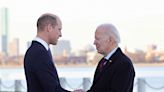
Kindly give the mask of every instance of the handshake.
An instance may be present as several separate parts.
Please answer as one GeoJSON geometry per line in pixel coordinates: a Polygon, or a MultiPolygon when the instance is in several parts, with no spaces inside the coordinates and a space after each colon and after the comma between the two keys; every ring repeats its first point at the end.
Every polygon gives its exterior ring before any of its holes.
{"type": "Polygon", "coordinates": [[[73,91],[71,92],[85,92],[85,91],[81,89],[78,89],[73,91]]]}

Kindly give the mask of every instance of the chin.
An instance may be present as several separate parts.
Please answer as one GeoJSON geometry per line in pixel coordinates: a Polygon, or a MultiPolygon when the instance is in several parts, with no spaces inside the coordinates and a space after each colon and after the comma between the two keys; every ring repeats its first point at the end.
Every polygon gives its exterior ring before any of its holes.
{"type": "Polygon", "coordinates": [[[103,52],[99,50],[96,51],[100,54],[103,54],[103,52]]]}
{"type": "Polygon", "coordinates": [[[58,45],[57,44],[56,42],[54,42],[50,44],[54,45],[58,45]]]}
{"type": "Polygon", "coordinates": [[[97,50],[97,52],[101,54],[101,52],[97,50]]]}
{"type": "Polygon", "coordinates": [[[57,43],[52,44],[55,45],[57,45],[57,43]]]}

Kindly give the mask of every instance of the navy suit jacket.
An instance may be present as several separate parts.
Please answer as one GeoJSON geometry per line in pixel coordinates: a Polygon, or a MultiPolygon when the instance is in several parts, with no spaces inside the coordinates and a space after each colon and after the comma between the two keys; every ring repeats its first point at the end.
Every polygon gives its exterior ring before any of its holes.
{"type": "MultiPolygon", "coordinates": [[[[113,55],[112,55],[103,68],[103,69],[100,73],[98,66],[96,69],[94,77],[92,86],[91,87],[87,92],[133,92],[133,85],[135,74],[134,68],[131,61],[127,56],[123,54],[120,48],[119,47],[113,55]],[[112,62],[109,62],[110,61],[112,62]]],[[[99,67],[99,64],[98,65],[99,67]]]]}
{"type": "Polygon", "coordinates": [[[42,44],[36,41],[32,41],[32,44],[27,51],[25,55],[24,62],[24,66],[26,78],[27,84],[27,92],[70,92],[62,88],[60,84],[58,74],[55,65],[53,64],[53,60],[51,54],[48,53],[48,52],[42,44]]]}

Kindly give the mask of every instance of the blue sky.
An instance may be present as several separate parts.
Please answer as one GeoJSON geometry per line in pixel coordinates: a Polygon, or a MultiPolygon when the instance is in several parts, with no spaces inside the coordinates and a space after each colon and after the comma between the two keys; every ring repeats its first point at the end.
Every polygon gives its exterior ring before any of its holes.
{"type": "Polygon", "coordinates": [[[85,45],[89,44],[93,45],[94,37],[94,33],[97,26],[102,23],[112,23],[116,26],[120,33],[121,38],[121,42],[120,46],[126,46],[130,49],[145,49],[150,44],[156,44],[160,49],[164,49],[164,40],[163,36],[164,32],[164,11],[163,0],[0,0],[0,8],[8,7],[9,11],[9,28],[10,42],[14,38],[20,38],[20,53],[24,53],[26,49],[26,42],[31,40],[35,37],[36,33],[36,22],[39,16],[44,13],[48,12],[56,14],[60,17],[63,23],[63,27],[62,31],[63,37],[58,40],[71,40],[71,46],[74,51],[77,50],[82,49],[85,45]]]}

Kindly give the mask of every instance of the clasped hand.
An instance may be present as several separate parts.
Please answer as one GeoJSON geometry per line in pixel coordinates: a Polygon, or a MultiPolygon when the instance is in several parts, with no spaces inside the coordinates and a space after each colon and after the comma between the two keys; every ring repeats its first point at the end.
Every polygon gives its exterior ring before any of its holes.
{"type": "Polygon", "coordinates": [[[73,91],[71,92],[85,92],[85,91],[81,89],[78,89],[73,91]]]}

